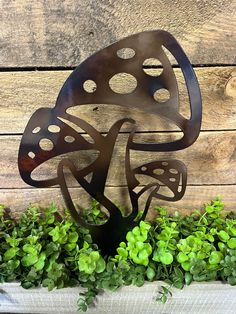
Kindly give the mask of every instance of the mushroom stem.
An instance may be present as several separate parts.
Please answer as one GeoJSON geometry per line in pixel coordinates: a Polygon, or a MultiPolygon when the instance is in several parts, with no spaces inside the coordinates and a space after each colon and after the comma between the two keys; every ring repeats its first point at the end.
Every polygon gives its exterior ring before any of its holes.
{"type": "Polygon", "coordinates": [[[74,173],[76,170],[75,166],[70,160],[66,159],[68,160],[63,159],[59,164],[57,170],[59,183],[61,191],[63,197],[68,210],[69,210],[72,217],[75,221],[83,226],[85,226],[84,220],[81,218],[76,209],[73,202],[69,191],[66,182],[64,172],[64,168],[67,167],[73,175],[74,177],[74,173]]]}

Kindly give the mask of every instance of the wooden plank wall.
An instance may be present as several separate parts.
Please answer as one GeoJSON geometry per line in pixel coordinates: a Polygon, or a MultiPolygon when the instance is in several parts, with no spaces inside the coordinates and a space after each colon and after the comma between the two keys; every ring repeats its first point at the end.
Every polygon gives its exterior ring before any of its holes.
{"type": "MultiPolygon", "coordinates": [[[[0,1],[0,184],[0,202],[10,206],[15,214],[21,211],[31,202],[46,205],[53,200],[58,204],[63,204],[58,187],[47,189],[35,189],[26,185],[20,178],[17,167],[17,154],[21,136],[28,120],[33,112],[40,107],[53,107],[59,90],[73,68],[92,53],[101,48],[127,35],[150,29],[164,29],[170,31],[178,40],[186,52],[194,66],[200,85],[203,101],[203,122],[200,136],[196,143],[184,151],[167,154],[161,153],[157,157],[166,159],[173,157],[184,161],[188,167],[188,187],[183,200],[174,203],[156,202],[169,207],[172,210],[179,209],[185,213],[218,195],[222,195],[228,209],[236,210],[236,42],[236,4],[234,0],[190,1],[133,0],[129,1],[117,0],[90,1],[86,0],[45,1],[19,0],[0,1]]],[[[108,107],[97,104],[76,108],[73,112],[94,125],[102,132],[106,132],[113,121],[125,116],[131,116],[140,122],[139,137],[151,141],[177,137],[181,134],[175,127],[151,116],[144,118],[150,122],[145,124],[143,114],[137,111],[131,113],[118,107],[108,107]]],[[[122,163],[122,157],[128,129],[124,128],[119,136],[115,151],[115,156],[108,180],[107,194],[115,201],[128,203],[122,163]]],[[[181,112],[187,115],[186,107],[188,99],[180,69],[177,64],[175,70],[178,79],[181,96],[181,112]]],[[[72,180],[70,183],[72,195],[80,204],[85,205],[89,199],[72,180]]],[[[55,171],[55,164],[51,163],[43,169],[39,169],[38,174],[41,178],[55,171]]],[[[153,159],[153,153],[142,154],[135,151],[132,160],[153,159]]],[[[89,157],[82,155],[82,163],[87,161],[89,157]]],[[[122,81],[117,81],[117,85],[122,85],[122,81]]]]}

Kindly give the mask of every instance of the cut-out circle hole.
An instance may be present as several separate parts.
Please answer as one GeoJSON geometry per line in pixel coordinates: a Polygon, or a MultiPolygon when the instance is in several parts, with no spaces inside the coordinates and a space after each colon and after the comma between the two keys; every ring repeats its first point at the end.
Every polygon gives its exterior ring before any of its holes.
{"type": "Polygon", "coordinates": [[[163,73],[163,68],[161,63],[158,59],[154,58],[147,58],[143,63],[143,70],[147,75],[156,77],[157,76],[161,75],[162,71],[163,73]]]}
{"type": "Polygon", "coordinates": [[[179,184],[177,191],[180,192],[181,192],[183,187],[180,185],[179,184]]]}
{"type": "Polygon", "coordinates": [[[51,133],[56,133],[60,132],[60,127],[56,125],[50,125],[49,124],[48,129],[51,133]]]}
{"type": "Polygon", "coordinates": [[[176,181],[176,178],[169,178],[169,181],[174,182],[176,181]]]}
{"type": "Polygon", "coordinates": [[[35,127],[32,132],[34,134],[38,133],[41,129],[40,127],[35,127]]]}
{"type": "Polygon", "coordinates": [[[144,172],[148,169],[146,168],[148,167],[144,166],[140,168],[142,169],[141,170],[144,172]]]}
{"type": "Polygon", "coordinates": [[[174,169],[175,168],[171,168],[170,170],[169,168],[169,172],[173,174],[178,174],[178,170],[174,169]]]}
{"type": "Polygon", "coordinates": [[[35,153],[33,153],[32,151],[28,153],[28,156],[33,159],[35,157],[35,153]]]}
{"type": "Polygon", "coordinates": [[[162,88],[158,90],[154,93],[154,95],[153,96],[155,100],[156,101],[162,103],[168,101],[170,98],[170,94],[168,90],[166,89],[162,88]]]}
{"type": "Polygon", "coordinates": [[[123,48],[117,51],[117,56],[122,59],[130,59],[134,57],[135,55],[135,51],[133,49],[129,48],[123,48]]]}
{"type": "Polygon", "coordinates": [[[133,75],[126,73],[122,72],[124,73],[118,73],[113,76],[109,81],[109,85],[112,91],[119,94],[128,94],[133,92],[137,86],[137,81],[135,77],[133,75]]]}
{"type": "Polygon", "coordinates": [[[67,143],[73,143],[75,140],[75,138],[71,136],[67,136],[64,138],[67,143]]]}
{"type": "Polygon", "coordinates": [[[92,93],[96,91],[97,87],[96,83],[92,80],[86,80],[83,85],[84,90],[89,93],[92,93]]]}
{"type": "Polygon", "coordinates": [[[168,166],[168,162],[164,162],[166,161],[162,162],[163,167],[164,166],[168,166]]]}
{"type": "Polygon", "coordinates": [[[50,139],[44,138],[40,140],[39,145],[42,150],[46,151],[50,151],[52,150],[54,146],[52,141],[50,139]]]}
{"type": "Polygon", "coordinates": [[[154,168],[153,173],[157,175],[161,175],[164,174],[165,170],[164,172],[164,169],[158,168],[159,169],[155,169],[154,168]]]}

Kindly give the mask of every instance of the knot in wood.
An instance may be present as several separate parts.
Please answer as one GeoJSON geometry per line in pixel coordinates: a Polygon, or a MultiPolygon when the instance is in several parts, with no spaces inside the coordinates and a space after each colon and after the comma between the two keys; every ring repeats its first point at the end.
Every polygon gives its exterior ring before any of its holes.
{"type": "Polygon", "coordinates": [[[225,89],[225,95],[229,97],[236,98],[236,75],[234,75],[229,78],[230,79],[226,82],[225,89]]]}

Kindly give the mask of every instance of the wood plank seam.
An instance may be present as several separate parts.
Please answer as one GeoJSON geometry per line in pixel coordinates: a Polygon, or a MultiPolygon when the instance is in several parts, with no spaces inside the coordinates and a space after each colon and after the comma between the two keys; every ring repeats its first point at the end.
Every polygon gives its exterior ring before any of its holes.
{"type": "MultiPolygon", "coordinates": [[[[34,111],[41,107],[53,107],[58,93],[63,83],[72,71],[37,71],[35,72],[10,72],[0,73],[0,84],[1,88],[0,95],[1,102],[0,107],[0,134],[22,134],[27,123],[34,111]]],[[[219,130],[236,130],[236,90],[234,82],[236,73],[236,67],[211,67],[209,68],[201,68],[195,69],[199,82],[202,94],[203,104],[203,116],[202,131],[219,130]]],[[[75,107],[71,109],[71,114],[77,115],[86,120],[100,131],[105,133],[109,128],[109,121],[112,119],[117,120],[128,115],[136,120],[139,125],[138,131],[142,132],[171,131],[180,131],[177,127],[159,118],[148,115],[149,125],[143,124],[143,112],[139,111],[134,111],[130,112],[121,107],[115,106],[110,107],[112,112],[112,118],[107,106],[94,104],[85,106],[75,107]]],[[[179,69],[175,69],[180,88],[182,110],[186,113],[187,97],[184,84],[179,69]]],[[[119,80],[118,84],[122,84],[119,80]]],[[[124,132],[127,128],[122,130],[124,132]]]]}

